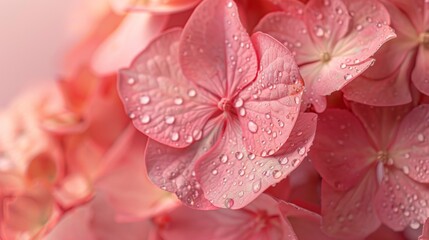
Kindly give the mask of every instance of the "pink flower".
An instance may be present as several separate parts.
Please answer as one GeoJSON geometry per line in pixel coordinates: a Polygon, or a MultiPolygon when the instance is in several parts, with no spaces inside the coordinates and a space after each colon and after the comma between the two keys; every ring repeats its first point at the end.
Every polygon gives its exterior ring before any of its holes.
{"type": "Polygon", "coordinates": [[[165,190],[176,193],[183,202],[192,207],[207,209],[216,207],[239,208],[244,206],[255,198],[266,188],[282,179],[301,162],[311,144],[315,129],[315,114],[299,114],[302,90],[304,86],[290,52],[283,46],[266,34],[256,33],[250,38],[241,25],[235,3],[229,0],[208,0],[202,2],[196,9],[183,30],[175,29],[163,34],[153,41],[136,59],[129,69],[122,70],[120,74],[120,92],[127,111],[138,129],[151,138],[146,149],[146,163],[152,181],[165,190]]]}
{"type": "Polygon", "coordinates": [[[344,0],[311,0],[306,5],[297,1],[291,0],[281,4],[285,11],[269,14],[261,20],[255,30],[270,34],[291,49],[300,68],[300,72],[306,84],[306,89],[304,95],[304,103],[312,104],[318,113],[326,109],[326,96],[333,92],[341,89],[373,64],[372,55],[387,41],[395,37],[392,29],[387,25],[390,21],[389,15],[383,6],[377,1],[368,0],[362,1],[344,0]]]}
{"type": "Polygon", "coordinates": [[[351,111],[336,109],[330,109],[321,115],[318,124],[318,132],[310,156],[316,168],[323,177],[322,190],[322,207],[323,227],[326,232],[339,237],[364,237],[377,229],[383,223],[395,231],[400,231],[409,226],[414,229],[418,228],[429,216],[429,179],[427,174],[428,168],[428,137],[429,105],[421,105],[411,109],[410,105],[395,107],[373,107],[357,104],[351,104],[351,111]]]}
{"type": "Polygon", "coordinates": [[[378,60],[373,67],[364,73],[360,79],[353,82],[344,89],[346,98],[358,102],[378,106],[388,106],[405,104],[412,102],[412,92],[410,88],[410,81],[422,93],[429,95],[429,10],[429,5],[427,1],[419,0],[406,1],[396,0],[385,0],[383,1],[392,19],[392,25],[398,37],[384,45],[374,57],[378,60]]]}

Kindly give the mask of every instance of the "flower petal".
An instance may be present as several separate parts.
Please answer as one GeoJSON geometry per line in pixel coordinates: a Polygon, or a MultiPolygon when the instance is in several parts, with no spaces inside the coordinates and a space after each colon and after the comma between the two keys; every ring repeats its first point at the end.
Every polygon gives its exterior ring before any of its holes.
{"type": "Polygon", "coordinates": [[[408,226],[414,229],[419,228],[429,216],[429,187],[414,181],[408,177],[401,171],[394,168],[385,168],[385,174],[379,190],[375,198],[375,206],[381,221],[389,227],[396,231],[402,231],[408,226]]]}
{"type": "Polygon", "coordinates": [[[322,183],[322,204],[323,230],[333,236],[347,238],[364,238],[373,232],[379,227],[381,223],[376,214],[373,204],[373,199],[377,191],[377,182],[375,170],[374,168],[365,175],[357,185],[345,191],[337,191],[324,181],[322,183]]]}
{"type": "Polygon", "coordinates": [[[162,35],[153,41],[137,58],[132,65],[130,69],[122,70],[120,74],[119,92],[124,103],[126,109],[136,128],[153,139],[167,145],[182,148],[190,145],[194,140],[195,135],[199,135],[207,121],[217,109],[215,100],[211,98],[212,96],[203,90],[198,88],[184,78],[180,69],[178,61],[178,43],[180,34],[180,30],[172,30],[162,35]]]}
{"type": "Polygon", "coordinates": [[[150,42],[154,37],[161,33],[167,23],[168,19],[168,15],[155,15],[148,13],[140,13],[138,14],[128,14],[123,20],[120,26],[100,44],[92,57],[91,65],[97,74],[104,75],[115,73],[119,68],[128,67],[137,53],[142,51],[150,42]]]}
{"type": "Polygon", "coordinates": [[[417,239],[419,240],[428,240],[429,238],[429,217],[426,221],[422,231],[422,235],[417,239]]]}
{"type": "Polygon", "coordinates": [[[263,158],[247,151],[242,140],[240,122],[232,120],[227,123],[224,135],[211,151],[201,159],[196,167],[196,175],[206,196],[215,206],[219,207],[236,209],[245,206],[271,185],[282,180],[301,163],[310,147],[312,143],[315,131],[316,123],[316,115],[311,113],[305,113],[300,116],[295,127],[292,131],[288,140],[277,153],[272,156],[263,158]]]}
{"type": "Polygon", "coordinates": [[[356,185],[362,178],[373,164],[375,160],[376,152],[371,145],[371,142],[362,125],[355,116],[352,115],[349,111],[337,109],[330,109],[319,115],[318,127],[314,145],[310,153],[310,157],[315,167],[325,181],[333,188],[337,190],[346,190],[356,185]]]}
{"type": "MultiPolygon", "coordinates": [[[[365,73],[347,85],[342,90],[346,99],[360,103],[376,106],[391,106],[407,104],[411,102],[412,98],[411,96],[409,82],[406,80],[410,73],[411,68],[408,66],[412,60],[412,55],[408,55],[402,66],[400,67],[392,74],[383,79],[375,79],[367,78],[365,73]]],[[[374,68],[372,67],[368,69],[374,68]]]]}
{"type": "Polygon", "coordinates": [[[145,155],[148,174],[153,183],[154,183],[164,190],[175,193],[182,202],[192,208],[207,209],[214,209],[215,207],[206,199],[198,181],[195,177],[195,164],[199,159],[204,158],[204,154],[215,145],[223,131],[221,119],[217,118],[208,123],[209,127],[204,130],[205,136],[202,140],[198,141],[186,148],[180,149],[167,146],[159,143],[155,141],[149,140],[145,155]]]}
{"type": "Polygon", "coordinates": [[[320,51],[316,42],[315,44],[310,36],[306,25],[302,17],[289,14],[286,12],[274,12],[266,15],[258,24],[255,28],[255,31],[260,31],[270,35],[282,43],[293,52],[298,65],[321,60],[320,59],[320,51]]]}
{"type": "Polygon", "coordinates": [[[110,4],[111,4],[114,10],[120,13],[130,11],[147,11],[155,13],[173,13],[183,11],[189,9],[198,4],[202,0],[170,0],[156,1],[150,0],[152,1],[138,0],[110,0],[110,4]]]}
{"type": "Polygon", "coordinates": [[[349,29],[350,16],[347,9],[345,4],[340,0],[312,0],[307,3],[306,10],[306,20],[309,31],[315,42],[319,42],[322,41],[328,44],[328,48],[337,42],[346,35],[349,29]]]}
{"type": "Polygon", "coordinates": [[[260,67],[256,80],[240,92],[234,103],[237,110],[242,128],[243,137],[248,151],[260,156],[265,156],[274,154],[286,141],[293,128],[300,111],[301,96],[304,88],[304,84],[299,73],[298,67],[294,61],[292,54],[280,43],[268,35],[261,33],[255,33],[252,38],[260,63],[260,67]]]}
{"type": "Polygon", "coordinates": [[[424,183],[429,183],[429,176],[427,172],[429,168],[429,124],[428,126],[429,118],[429,105],[425,104],[413,109],[403,120],[400,125],[394,142],[391,147],[390,151],[394,160],[394,165],[403,170],[403,172],[416,181],[424,183]]]}
{"type": "Polygon", "coordinates": [[[429,43],[428,46],[420,46],[418,51],[417,52],[417,57],[416,61],[415,66],[412,72],[412,81],[414,85],[418,90],[426,95],[429,95],[429,53],[428,49],[429,43]]]}
{"type": "Polygon", "coordinates": [[[256,53],[253,48],[248,34],[241,24],[235,3],[231,0],[205,0],[195,10],[184,29],[180,49],[180,60],[184,75],[196,84],[221,98],[224,97],[230,98],[234,96],[236,91],[248,84],[255,78],[257,67],[256,53]]]}

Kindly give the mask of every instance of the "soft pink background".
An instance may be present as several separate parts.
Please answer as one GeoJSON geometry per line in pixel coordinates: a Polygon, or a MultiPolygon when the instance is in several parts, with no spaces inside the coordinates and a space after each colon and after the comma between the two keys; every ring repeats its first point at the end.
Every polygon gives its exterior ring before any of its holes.
{"type": "Polygon", "coordinates": [[[6,106],[10,100],[20,92],[26,89],[39,85],[44,82],[53,81],[58,72],[57,68],[59,65],[60,55],[65,52],[65,47],[70,43],[73,38],[67,30],[66,23],[71,9],[75,9],[76,3],[80,0],[0,0],[0,107],[6,106]]]}

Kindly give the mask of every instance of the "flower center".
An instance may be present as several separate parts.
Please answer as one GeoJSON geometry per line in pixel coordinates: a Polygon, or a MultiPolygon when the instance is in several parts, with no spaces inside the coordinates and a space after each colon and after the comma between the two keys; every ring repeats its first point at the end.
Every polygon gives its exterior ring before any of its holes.
{"type": "Polygon", "coordinates": [[[386,151],[379,151],[377,154],[377,160],[382,163],[387,165],[391,165],[393,164],[393,160],[386,151]]]}
{"type": "Polygon", "coordinates": [[[424,32],[420,34],[419,38],[419,42],[427,49],[429,49],[429,32],[427,31],[428,32],[424,32]]]}
{"type": "Polygon", "coordinates": [[[218,107],[221,111],[228,112],[232,109],[232,106],[230,100],[226,98],[222,98],[218,103],[218,107]]]}
{"type": "Polygon", "coordinates": [[[330,61],[331,60],[331,56],[330,53],[326,52],[324,52],[321,56],[321,61],[325,63],[330,61]]]}

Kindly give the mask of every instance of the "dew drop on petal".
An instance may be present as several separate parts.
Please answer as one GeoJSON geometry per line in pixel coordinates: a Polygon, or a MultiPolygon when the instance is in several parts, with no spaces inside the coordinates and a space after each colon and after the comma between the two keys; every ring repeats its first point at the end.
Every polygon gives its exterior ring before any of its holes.
{"type": "Polygon", "coordinates": [[[226,198],[228,199],[225,199],[225,207],[229,209],[233,207],[234,203],[234,200],[230,198],[226,198]]]}
{"type": "Polygon", "coordinates": [[[417,138],[419,142],[424,142],[425,138],[425,136],[424,135],[420,133],[420,134],[417,135],[417,138]]]}
{"type": "Polygon", "coordinates": [[[260,191],[261,187],[261,180],[257,180],[259,181],[255,181],[252,185],[252,189],[254,193],[256,193],[260,191]]]}
{"type": "Polygon", "coordinates": [[[166,116],[165,119],[166,124],[171,125],[175,122],[175,117],[173,116],[166,116]]]}
{"type": "Polygon", "coordinates": [[[233,105],[237,108],[239,108],[243,106],[244,102],[242,98],[238,98],[235,102],[235,105],[233,105]]]}
{"type": "Polygon", "coordinates": [[[244,155],[242,152],[236,152],[235,155],[236,159],[239,160],[243,159],[244,155]]]}
{"type": "Polygon", "coordinates": [[[248,124],[248,128],[250,132],[255,133],[258,131],[258,127],[256,123],[252,121],[249,121],[248,124]]]}
{"type": "Polygon", "coordinates": [[[248,153],[248,157],[250,160],[254,160],[256,157],[256,155],[252,153],[250,153],[249,155],[248,153]]]}
{"type": "Polygon", "coordinates": [[[306,148],[304,147],[298,149],[298,154],[302,156],[306,153],[306,148]]]}
{"type": "Polygon", "coordinates": [[[219,158],[220,162],[223,163],[227,163],[228,161],[228,156],[224,154],[221,154],[219,158]]]}
{"type": "Polygon", "coordinates": [[[135,84],[135,82],[136,82],[134,78],[129,78],[127,81],[128,84],[131,85],[135,84]]]}
{"type": "Polygon", "coordinates": [[[180,133],[174,132],[171,134],[171,140],[174,142],[178,141],[180,137],[179,134],[180,133]]]}
{"type": "Polygon", "coordinates": [[[244,108],[240,108],[239,111],[239,115],[242,116],[242,117],[246,115],[246,110],[244,108]]]}
{"type": "Polygon", "coordinates": [[[151,117],[148,115],[143,115],[140,120],[142,122],[140,123],[146,124],[150,122],[151,121],[151,117]]]}
{"type": "Polygon", "coordinates": [[[409,167],[407,166],[403,166],[402,169],[404,173],[404,174],[408,175],[410,171],[409,167]]]}
{"type": "Polygon", "coordinates": [[[185,142],[188,143],[192,143],[194,139],[193,138],[192,136],[188,136],[185,138],[185,142]]]}
{"type": "Polygon", "coordinates": [[[179,97],[178,97],[174,99],[174,103],[177,105],[182,105],[183,103],[183,98],[179,97]]]}
{"type": "Polygon", "coordinates": [[[281,177],[282,176],[282,172],[278,170],[274,170],[272,173],[274,178],[277,179],[281,177]]]}
{"type": "Polygon", "coordinates": [[[215,175],[219,174],[218,173],[218,171],[219,170],[216,169],[212,170],[212,174],[215,175]]]}
{"type": "Polygon", "coordinates": [[[191,97],[195,97],[197,94],[196,90],[192,89],[188,90],[188,96],[191,97]]]}
{"type": "Polygon", "coordinates": [[[341,69],[344,69],[348,66],[344,63],[342,63],[340,66],[341,69]]]}
{"type": "Polygon", "coordinates": [[[195,129],[192,134],[195,140],[197,141],[201,139],[202,135],[202,131],[197,129],[195,129]]]}
{"type": "Polygon", "coordinates": [[[140,102],[142,105],[146,105],[150,103],[150,97],[145,95],[146,96],[141,96],[140,98],[140,102]]]}
{"type": "Polygon", "coordinates": [[[284,127],[284,122],[280,120],[278,120],[278,124],[280,127],[284,127]]]}
{"type": "Polygon", "coordinates": [[[420,223],[419,222],[414,220],[414,222],[413,220],[410,224],[410,228],[414,229],[418,229],[420,227],[420,223]]]}
{"type": "Polygon", "coordinates": [[[279,163],[282,165],[284,165],[288,164],[289,160],[287,157],[284,157],[279,159],[279,163]]]}
{"type": "Polygon", "coordinates": [[[228,9],[229,8],[232,8],[233,5],[232,1],[229,1],[227,4],[228,9]]]}
{"type": "Polygon", "coordinates": [[[239,176],[244,176],[245,175],[245,171],[242,169],[241,168],[238,172],[239,176]]]}
{"type": "Polygon", "coordinates": [[[324,35],[324,31],[322,27],[318,26],[316,26],[314,30],[315,30],[315,35],[318,37],[323,37],[324,35]]]}
{"type": "Polygon", "coordinates": [[[344,80],[346,80],[347,81],[352,79],[353,77],[353,75],[352,75],[348,73],[344,75],[344,80]]]}

